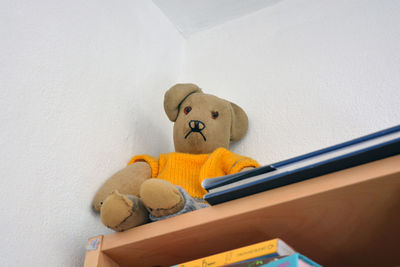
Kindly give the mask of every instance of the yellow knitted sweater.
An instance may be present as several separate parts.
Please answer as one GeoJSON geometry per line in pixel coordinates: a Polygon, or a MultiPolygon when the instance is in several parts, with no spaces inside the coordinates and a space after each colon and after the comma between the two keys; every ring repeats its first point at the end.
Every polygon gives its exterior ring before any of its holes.
{"type": "Polygon", "coordinates": [[[140,161],[145,161],[151,166],[152,172],[152,177],[166,180],[175,185],[178,185],[182,187],[193,197],[198,198],[202,197],[207,192],[201,187],[201,183],[204,179],[236,173],[247,167],[257,167],[261,166],[257,162],[250,158],[235,154],[224,148],[219,148],[210,154],[190,154],[173,152],[166,154],[160,154],[159,159],[146,155],[140,155],[133,157],[129,164],[130,164],[140,161]]]}

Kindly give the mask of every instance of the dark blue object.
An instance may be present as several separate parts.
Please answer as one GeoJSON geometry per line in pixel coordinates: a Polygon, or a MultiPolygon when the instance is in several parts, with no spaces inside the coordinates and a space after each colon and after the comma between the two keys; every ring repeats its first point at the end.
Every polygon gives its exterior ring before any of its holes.
{"type": "MultiPolygon", "coordinates": [[[[356,166],[388,157],[400,154],[400,137],[370,146],[336,157],[311,164],[292,170],[274,175],[221,191],[207,194],[203,198],[212,205],[239,198],[305,180],[333,172],[356,166]]],[[[244,172],[233,175],[230,175],[220,183],[215,184],[206,188],[207,190],[248,178],[265,173],[267,177],[269,171],[283,168],[292,164],[344,148],[388,135],[393,133],[400,132],[400,125],[343,143],[300,156],[273,164],[244,172]]]]}

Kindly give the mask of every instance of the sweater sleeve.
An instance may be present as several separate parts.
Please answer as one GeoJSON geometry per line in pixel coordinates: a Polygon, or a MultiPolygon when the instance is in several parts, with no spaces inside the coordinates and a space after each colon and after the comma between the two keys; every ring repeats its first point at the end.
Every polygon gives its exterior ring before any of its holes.
{"type": "Polygon", "coordinates": [[[224,148],[219,148],[211,154],[201,170],[199,180],[200,184],[204,179],[227,175],[239,172],[244,168],[249,167],[259,167],[260,165],[254,160],[248,157],[241,156],[234,153],[224,148]]]}
{"type": "Polygon", "coordinates": [[[159,161],[155,158],[151,156],[145,155],[137,155],[132,158],[128,164],[128,165],[133,164],[133,163],[142,161],[146,162],[150,165],[152,172],[152,178],[156,178],[158,176],[159,170],[159,161]]]}
{"type": "Polygon", "coordinates": [[[241,171],[243,169],[247,167],[260,167],[260,166],[257,161],[254,160],[248,157],[242,156],[234,153],[228,150],[226,150],[223,157],[224,167],[225,167],[225,171],[227,175],[237,173],[241,171]]]}

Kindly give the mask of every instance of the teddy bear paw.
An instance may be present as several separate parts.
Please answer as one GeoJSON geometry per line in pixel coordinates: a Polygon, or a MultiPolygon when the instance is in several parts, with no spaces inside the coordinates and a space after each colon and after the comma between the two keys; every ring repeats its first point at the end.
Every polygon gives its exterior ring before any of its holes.
{"type": "Polygon", "coordinates": [[[183,209],[185,204],[185,200],[178,188],[169,182],[164,180],[156,179],[149,179],[142,183],[140,190],[140,196],[145,206],[150,213],[155,217],[160,217],[169,215],[174,214],[178,212],[183,209]]]}
{"type": "Polygon", "coordinates": [[[115,191],[105,199],[101,207],[100,212],[101,219],[104,225],[116,231],[123,231],[134,227],[147,222],[148,218],[148,213],[140,199],[134,196],[126,196],[121,194],[117,191],[115,191]]]}

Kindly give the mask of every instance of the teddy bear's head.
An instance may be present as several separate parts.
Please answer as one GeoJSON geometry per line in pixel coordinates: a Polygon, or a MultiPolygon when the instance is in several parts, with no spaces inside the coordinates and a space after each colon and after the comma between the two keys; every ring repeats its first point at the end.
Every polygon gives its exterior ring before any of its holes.
{"type": "Polygon", "coordinates": [[[246,113],[237,105],[228,101],[209,94],[204,94],[198,86],[193,84],[177,84],[167,91],[164,98],[164,109],[169,119],[174,122],[173,133],[175,151],[183,153],[200,154],[210,153],[220,147],[228,148],[230,141],[236,141],[242,138],[248,129],[248,119],[246,113]]]}

